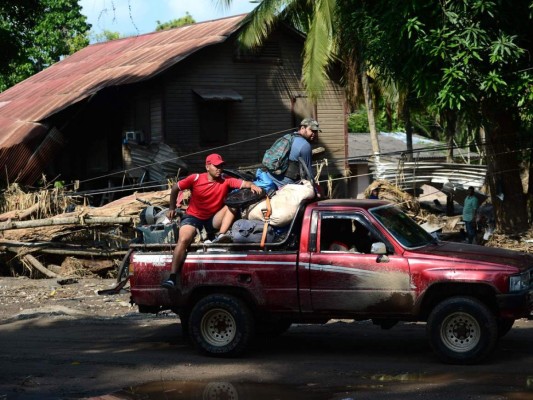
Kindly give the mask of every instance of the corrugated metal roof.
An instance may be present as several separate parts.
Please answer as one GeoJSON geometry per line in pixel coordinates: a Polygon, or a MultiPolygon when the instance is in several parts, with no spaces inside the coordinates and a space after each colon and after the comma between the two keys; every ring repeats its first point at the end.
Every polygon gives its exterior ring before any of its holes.
{"type": "Polygon", "coordinates": [[[454,149],[454,158],[461,158],[463,163],[445,163],[447,153],[446,144],[417,135],[413,135],[413,162],[407,162],[402,156],[406,151],[406,134],[402,132],[385,133],[380,131],[378,138],[380,146],[380,157],[376,160],[371,159],[373,152],[369,133],[350,133],[348,138],[349,164],[368,163],[374,180],[382,179],[392,182],[403,189],[409,189],[427,184],[437,187],[445,185],[452,185],[456,187],[465,187],[472,186],[479,188],[484,186],[487,166],[470,164],[469,161],[474,160],[478,161],[480,157],[477,153],[471,152],[466,149],[454,149]]]}
{"type": "MultiPolygon", "coordinates": [[[[445,159],[447,155],[446,144],[441,142],[414,134],[412,137],[414,159],[445,159]]],[[[369,133],[348,133],[348,155],[350,163],[361,161],[368,161],[373,153],[370,135],[369,133]]],[[[403,132],[380,132],[378,135],[381,155],[394,158],[400,158],[406,151],[406,134],[403,132]]],[[[471,159],[479,159],[479,154],[470,152],[466,149],[454,149],[454,157],[466,160],[471,159]]]]}
{"type": "Polygon", "coordinates": [[[424,184],[428,184],[441,189],[444,185],[450,185],[454,187],[466,188],[472,186],[478,189],[484,185],[487,171],[487,165],[447,163],[439,163],[434,161],[428,162],[419,161],[415,162],[404,162],[381,157],[378,162],[371,163],[370,166],[374,179],[381,179],[389,181],[404,189],[422,186],[424,184]]]}
{"type": "Polygon", "coordinates": [[[158,74],[204,47],[225,41],[229,35],[236,31],[245,15],[231,17],[189,25],[183,27],[90,45],[0,94],[0,163],[6,170],[17,170],[16,163],[25,157],[26,162],[33,152],[26,144],[36,137],[41,137],[48,129],[42,121],[70,105],[88,97],[109,86],[129,84],[145,80],[158,74]]]}

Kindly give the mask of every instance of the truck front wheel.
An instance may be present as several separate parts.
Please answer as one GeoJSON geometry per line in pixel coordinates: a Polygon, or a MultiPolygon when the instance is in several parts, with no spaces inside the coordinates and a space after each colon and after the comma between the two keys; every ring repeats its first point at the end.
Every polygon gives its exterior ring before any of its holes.
{"type": "Polygon", "coordinates": [[[214,356],[223,356],[230,357],[239,355],[246,349],[254,334],[254,321],[251,313],[247,305],[242,300],[230,295],[218,294],[214,294],[202,298],[192,309],[189,320],[189,336],[197,348],[203,353],[214,356]]]}
{"type": "Polygon", "coordinates": [[[489,355],[495,347],[498,336],[498,330],[496,318],[485,305],[475,298],[467,297],[454,297],[445,300],[436,306],[429,316],[427,323],[427,331],[431,347],[440,359],[444,362],[458,364],[471,364],[479,362],[489,355]]]}

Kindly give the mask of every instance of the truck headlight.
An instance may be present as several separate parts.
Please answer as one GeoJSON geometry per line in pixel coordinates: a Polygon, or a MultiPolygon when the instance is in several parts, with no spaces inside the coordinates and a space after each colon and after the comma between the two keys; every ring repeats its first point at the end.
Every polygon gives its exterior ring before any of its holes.
{"type": "Polygon", "coordinates": [[[511,276],[509,280],[509,291],[511,292],[515,292],[524,290],[529,289],[530,285],[531,277],[531,271],[527,271],[518,275],[512,276],[511,276]]]}

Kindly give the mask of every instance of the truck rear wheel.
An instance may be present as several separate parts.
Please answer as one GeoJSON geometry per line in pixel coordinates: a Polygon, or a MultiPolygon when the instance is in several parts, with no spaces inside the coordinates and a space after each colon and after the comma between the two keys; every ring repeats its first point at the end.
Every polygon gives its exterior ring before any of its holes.
{"type": "Polygon", "coordinates": [[[475,298],[465,297],[454,297],[443,301],[434,308],[427,321],[427,329],[430,345],[439,358],[444,362],[458,364],[471,364],[479,362],[488,356],[495,347],[498,336],[498,331],[496,318],[485,305],[475,298]]]}
{"type": "Polygon", "coordinates": [[[214,356],[223,356],[230,357],[239,355],[246,349],[252,338],[254,333],[254,321],[251,313],[247,305],[242,300],[230,295],[218,294],[214,294],[205,297],[199,301],[192,309],[189,320],[189,337],[198,349],[203,353],[214,356]]]}

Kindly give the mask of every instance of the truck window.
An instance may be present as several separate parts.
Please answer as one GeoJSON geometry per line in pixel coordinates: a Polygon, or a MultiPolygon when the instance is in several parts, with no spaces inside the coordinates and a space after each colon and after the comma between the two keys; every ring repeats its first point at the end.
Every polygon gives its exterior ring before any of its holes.
{"type": "Polygon", "coordinates": [[[408,216],[396,207],[387,206],[371,209],[370,211],[374,216],[392,236],[394,236],[399,243],[408,248],[421,247],[437,241],[433,237],[408,216]]]}
{"type": "Polygon", "coordinates": [[[350,215],[330,213],[322,213],[320,220],[320,252],[349,252],[369,254],[373,243],[381,240],[373,234],[361,220],[362,217],[355,214],[350,215]]]}

